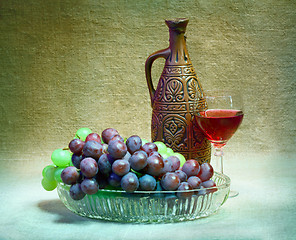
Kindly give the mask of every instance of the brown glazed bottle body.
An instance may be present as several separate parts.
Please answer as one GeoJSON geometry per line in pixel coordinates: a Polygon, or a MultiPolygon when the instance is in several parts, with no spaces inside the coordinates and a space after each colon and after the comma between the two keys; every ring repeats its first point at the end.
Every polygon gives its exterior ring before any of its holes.
{"type": "Polygon", "coordinates": [[[200,110],[204,110],[206,105],[205,100],[202,96],[202,87],[189,58],[184,34],[189,20],[182,17],[182,19],[166,20],[166,23],[169,28],[170,36],[170,44],[168,48],[156,52],[152,54],[147,58],[145,68],[146,78],[151,99],[152,110],[151,137],[153,141],[161,141],[171,148],[175,151],[181,153],[187,159],[197,159],[199,163],[206,162],[210,162],[211,154],[211,147],[210,143],[199,129],[194,123],[193,118],[193,111],[194,99],[197,93],[199,97],[198,105],[200,110]],[[153,62],[160,57],[167,59],[156,89],[154,88],[151,77],[151,70],[153,62]]]}

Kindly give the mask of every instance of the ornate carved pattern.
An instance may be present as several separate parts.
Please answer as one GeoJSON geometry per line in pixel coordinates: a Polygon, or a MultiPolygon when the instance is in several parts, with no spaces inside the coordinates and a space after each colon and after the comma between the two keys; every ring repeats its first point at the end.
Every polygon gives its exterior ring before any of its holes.
{"type": "Polygon", "coordinates": [[[211,156],[211,148],[207,147],[208,148],[203,148],[202,150],[202,148],[198,151],[196,151],[192,152],[191,158],[197,159],[197,162],[198,160],[199,164],[201,164],[205,162],[210,162],[211,156]]]}
{"type": "Polygon", "coordinates": [[[196,77],[192,77],[188,79],[187,84],[188,94],[188,98],[193,101],[194,101],[196,94],[197,87],[198,85],[197,81],[198,81],[196,77]]]}
{"type": "Polygon", "coordinates": [[[172,78],[167,81],[165,92],[164,99],[166,102],[180,102],[184,101],[184,91],[182,82],[178,79],[174,78],[172,78]]]}
{"type": "Polygon", "coordinates": [[[151,132],[151,137],[153,142],[157,140],[157,135],[158,129],[160,125],[160,123],[156,113],[154,112],[153,111],[152,116],[151,132]]]}
{"type": "Polygon", "coordinates": [[[204,139],[206,139],[204,135],[197,125],[195,121],[193,119],[192,129],[193,127],[193,146],[198,146],[203,145],[204,139]]]}
{"type": "Polygon", "coordinates": [[[198,111],[203,111],[207,109],[207,105],[205,99],[204,98],[200,98],[198,102],[196,107],[198,111]]]}
{"type": "Polygon", "coordinates": [[[189,111],[192,112],[193,112],[195,104],[192,102],[188,104],[189,108],[189,111]]]}
{"type": "Polygon", "coordinates": [[[152,127],[151,126],[152,141],[163,141],[167,146],[184,155],[186,159],[195,158],[201,163],[203,162],[210,161],[210,145],[202,133],[197,129],[192,126],[193,116],[194,100],[197,93],[201,96],[197,106],[198,109],[205,109],[206,105],[205,99],[202,96],[202,88],[191,64],[184,66],[165,66],[159,83],[155,92],[155,98],[153,104],[152,127]]]}
{"type": "Polygon", "coordinates": [[[180,67],[171,66],[168,66],[164,67],[162,75],[166,75],[169,74],[173,75],[174,74],[178,75],[182,74],[182,68],[180,67]]]}
{"type": "Polygon", "coordinates": [[[154,110],[158,112],[165,111],[187,111],[186,104],[159,104],[155,106],[154,110]]]}
{"type": "Polygon", "coordinates": [[[195,71],[192,65],[187,66],[189,67],[184,67],[183,70],[184,74],[187,74],[185,75],[190,74],[195,75],[195,71]]]}
{"type": "Polygon", "coordinates": [[[163,133],[163,139],[164,137],[166,143],[174,150],[185,150],[186,146],[186,142],[184,141],[187,141],[186,136],[186,124],[185,119],[180,116],[176,115],[171,115],[165,118],[163,133]]]}
{"type": "Polygon", "coordinates": [[[164,86],[164,79],[165,78],[161,77],[158,84],[157,88],[154,95],[154,101],[161,101],[162,99],[163,90],[164,86]]]}

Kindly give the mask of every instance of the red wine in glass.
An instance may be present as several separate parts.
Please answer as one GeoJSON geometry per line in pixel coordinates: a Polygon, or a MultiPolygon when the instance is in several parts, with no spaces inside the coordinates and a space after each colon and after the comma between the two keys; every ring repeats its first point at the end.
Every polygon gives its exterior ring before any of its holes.
{"type": "Polygon", "coordinates": [[[223,147],[226,143],[233,135],[236,131],[241,123],[243,118],[243,113],[241,110],[227,109],[211,109],[199,112],[195,117],[195,121],[204,133],[209,141],[216,147],[223,147]]]}
{"type": "MultiPolygon", "coordinates": [[[[217,165],[220,165],[220,170],[223,175],[223,147],[233,135],[236,131],[240,125],[242,121],[244,116],[243,111],[243,105],[241,96],[236,90],[232,91],[224,91],[219,89],[217,90],[204,91],[204,93],[200,95],[195,97],[195,104],[193,109],[194,113],[194,122],[201,130],[212,144],[214,148],[214,156],[218,157],[217,165]],[[199,101],[202,97],[205,101],[205,105],[199,105],[199,101]]],[[[238,192],[230,191],[229,197],[233,197],[238,195],[238,192]]]]}

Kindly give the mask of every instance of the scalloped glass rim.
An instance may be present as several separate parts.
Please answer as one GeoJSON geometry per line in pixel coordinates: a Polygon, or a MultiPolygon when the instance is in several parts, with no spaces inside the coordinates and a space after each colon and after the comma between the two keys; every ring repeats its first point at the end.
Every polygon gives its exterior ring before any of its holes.
{"type": "Polygon", "coordinates": [[[211,215],[217,212],[221,206],[225,203],[228,197],[230,188],[230,178],[223,174],[215,172],[213,178],[218,185],[214,187],[182,191],[136,191],[133,193],[128,193],[122,190],[114,190],[100,189],[95,195],[86,195],[83,199],[78,201],[71,198],[69,194],[69,186],[62,183],[58,184],[57,191],[61,200],[69,210],[81,216],[97,219],[120,222],[145,223],[168,222],[176,222],[193,220],[211,215]]]}

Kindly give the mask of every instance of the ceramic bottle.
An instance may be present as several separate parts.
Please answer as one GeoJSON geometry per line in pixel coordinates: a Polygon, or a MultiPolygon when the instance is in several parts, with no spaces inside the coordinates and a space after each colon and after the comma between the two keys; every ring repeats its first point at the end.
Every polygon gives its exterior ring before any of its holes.
{"type": "Polygon", "coordinates": [[[152,141],[162,141],[169,147],[185,156],[186,159],[196,159],[200,163],[205,162],[209,162],[211,157],[211,147],[210,143],[199,129],[194,123],[193,118],[193,108],[196,95],[198,96],[198,108],[203,111],[206,107],[205,100],[202,96],[202,87],[190,60],[186,45],[185,32],[189,20],[185,18],[170,20],[165,20],[166,24],[169,28],[169,47],[151,54],[146,61],[145,68],[146,78],[150,95],[152,110],[151,137],[152,141]],[[159,58],[165,58],[165,64],[156,89],[154,88],[151,76],[151,69],[154,61],[159,58]]]}

